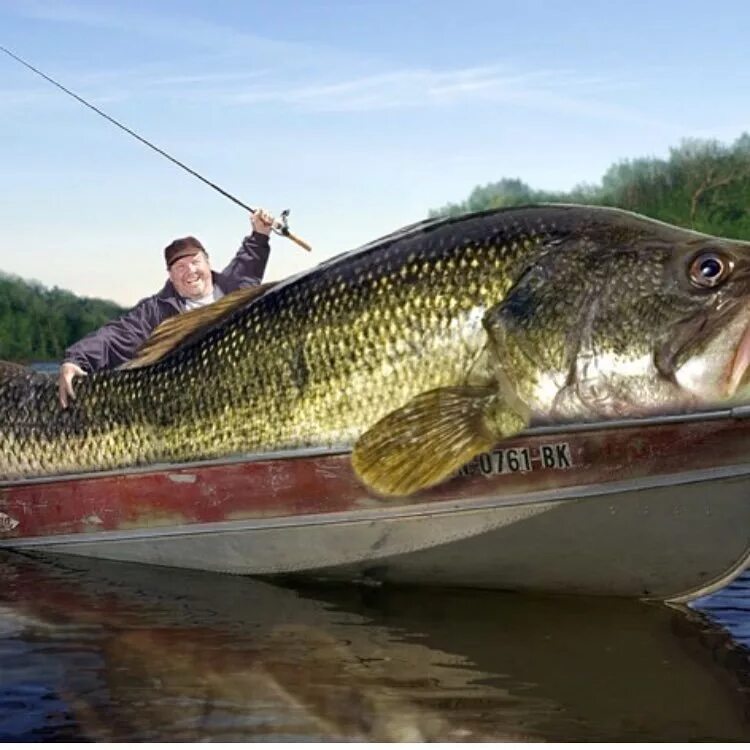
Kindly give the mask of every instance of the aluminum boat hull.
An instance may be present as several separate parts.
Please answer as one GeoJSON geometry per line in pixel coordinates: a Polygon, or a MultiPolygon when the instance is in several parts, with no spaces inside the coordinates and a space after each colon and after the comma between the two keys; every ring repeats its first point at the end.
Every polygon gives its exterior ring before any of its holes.
{"type": "Polygon", "coordinates": [[[681,601],[716,590],[743,571],[750,561],[750,425],[744,408],[719,412],[604,424],[538,428],[500,444],[494,452],[482,455],[442,486],[400,499],[377,497],[357,481],[345,451],[305,450],[112,472],[0,483],[0,547],[249,575],[595,594],[681,601]]]}

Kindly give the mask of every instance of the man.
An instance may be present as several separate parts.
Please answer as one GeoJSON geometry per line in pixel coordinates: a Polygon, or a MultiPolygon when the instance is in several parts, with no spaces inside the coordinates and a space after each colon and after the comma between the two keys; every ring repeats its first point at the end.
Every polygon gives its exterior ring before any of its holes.
{"type": "Polygon", "coordinates": [[[117,319],[106,324],[67,349],[59,374],[58,389],[61,406],[66,409],[70,399],[74,399],[73,379],[99,370],[116,368],[133,358],[139,348],[161,322],[177,314],[206,305],[239,288],[261,284],[270,251],[269,236],[275,219],[267,212],[259,208],[251,217],[252,234],[246,237],[234,258],[221,273],[213,272],[203,245],[194,237],[177,238],[165,248],[164,255],[169,277],[163,289],[156,294],[143,299],[132,309],[117,319]]]}

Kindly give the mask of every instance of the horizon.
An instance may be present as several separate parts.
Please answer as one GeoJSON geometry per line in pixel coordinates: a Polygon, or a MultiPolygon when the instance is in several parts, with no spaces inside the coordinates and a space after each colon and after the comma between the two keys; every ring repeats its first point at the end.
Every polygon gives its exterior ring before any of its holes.
{"type": "MultiPolygon", "coordinates": [[[[250,206],[291,210],[291,230],[314,246],[310,255],[282,237],[274,237],[266,280],[281,279],[427,216],[429,210],[465,200],[475,186],[515,177],[540,190],[568,191],[580,183],[598,183],[611,164],[638,157],[664,158],[687,137],[730,142],[748,129],[750,72],[744,72],[744,32],[750,8],[736,1],[708,7],[696,2],[632,3],[626,7],[602,6],[590,0],[573,6],[539,2],[468,2],[460,8],[417,0],[370,5],[341,2],[294,3],[178,2],[71,2],[0,0],[1,44],[250,206]]],[[[230,260],[250,226],[246,213],[6,56],[0,54],[0,127],[7,185],[0,209],[5,251],[0,269],[10,275],[128,306],[161,288],[165,279],[161,250],[175,237],[191,234],[201,238],[217,271],[230,260]]]]}

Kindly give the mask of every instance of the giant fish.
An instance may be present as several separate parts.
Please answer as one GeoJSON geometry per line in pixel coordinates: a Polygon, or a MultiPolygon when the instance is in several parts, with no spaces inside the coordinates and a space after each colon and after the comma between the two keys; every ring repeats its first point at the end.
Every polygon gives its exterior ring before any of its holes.
{"type": "Polygon", "coordinates": [[[539,419],[559,422],[687,411],[742,396],[750,357],[750,243],[711,237],[612,208],[543,204],[420,222],[281,282],[236,293],[206,308],[168,320],[127,369],[94,373],[76,383],[78,397],[66,411],[57,404],[55,378],[9,365],[0,368],[0,476],[9,479],[220,457],[310,446],[351,447],[353,468],[365,484],[383,495],[405,495],[442,481],[477,454],[539,419]]]}

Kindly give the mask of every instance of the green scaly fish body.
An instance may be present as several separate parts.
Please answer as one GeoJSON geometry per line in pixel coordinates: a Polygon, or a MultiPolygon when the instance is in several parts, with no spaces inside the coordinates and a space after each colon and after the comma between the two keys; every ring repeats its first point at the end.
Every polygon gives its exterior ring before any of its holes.
{"type": "Polygon", "coordinates": [[[156,462],[176,462],[305,446],[354,446],[354,466],[366,482],[383,493],[401,494],[439,481],[477,452],[526,425],[533,414],[548,418],[602,417],[686,408],[719,397],[746,327],[737,323],[750,293],[750,251],[746,244],[703,236],[613,209],[569,206],[538,206],[487,212],[415,225],[279,284],[217,325],[149,367],[96,373],[76,382],[77,397],[69,410],[59,410],[54,379],[10,368],[0,377],[0,476],[11,478],[100,470],[156,462]],[[690,276],[710,252],[731,267],[719,284],[698,286],[690,276]],[[701,364],[714,383],[699,388],[701,364]]]}

